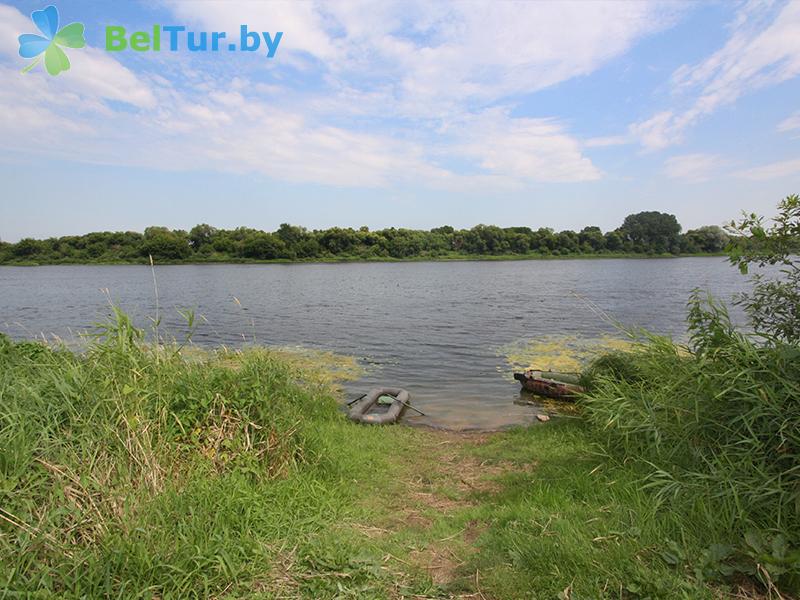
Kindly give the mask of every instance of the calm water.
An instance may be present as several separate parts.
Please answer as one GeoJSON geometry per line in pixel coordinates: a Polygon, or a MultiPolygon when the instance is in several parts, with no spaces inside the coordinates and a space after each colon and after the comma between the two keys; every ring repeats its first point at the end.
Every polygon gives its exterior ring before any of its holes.
{"type": "MultiPolygon", "coordinates": [[[[508,375],[510,368],[501,351],[511,343],[561,334],[592,338],[615,331],[590,307],[592,303],[619,321],[679,337],[685,333],[685,304],[691,289],[702,286],[726,301],[748,284],[723,258],[687,258],[683,259],[414,263],[165,266],[156,268],[163,325],[177,336],[183,328],[175,309],[190,307],[207,318],[194,336],[195,343],[207,345],[235,345],[255,339],[260,344],[309,346],[357,356],[370,366],[367,377],[346,387],[353,398],[377,383],[408,388],[413,402],[429,416],[408,418],[450,428],[491,428],[530,421],[536,409],[514,404],[519,398],[519,387],[508,375]]],[[[69,340],[108,313],[108,301],[102,288],[143,326],[155,310],[152,275],[149,266],[54,266],[29,268],[0,267],[0,330],[18,338],[54,334],[69,340]]]]}

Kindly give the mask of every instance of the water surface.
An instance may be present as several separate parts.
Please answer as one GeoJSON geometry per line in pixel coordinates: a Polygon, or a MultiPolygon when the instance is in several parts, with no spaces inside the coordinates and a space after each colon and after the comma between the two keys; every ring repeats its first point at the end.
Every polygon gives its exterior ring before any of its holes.
{"type": "MultiPolygon", "coordinates": [[[[376,384],[408,388],[413,403],[429,415],[408,419],[451,428],[492,428],[531,421],[537,408],[513,404],[519,397],[519,386],[510,377],[511,368],[504,355],[509,345],[556,335],[590,339],[616,333],[613,325],[600,316],[603,312],[623,323],[679,337],[685,335],[685,304],[691,289],[701,286],[725,301],[748,286],[746,280],[722,258],[552,260],[548,261],[231,265],[189,265],[156,267],[162,326],[179,338],[184,329],[176,308],[193,308],[205,318],[194,335],[194,343],[211,346],[249,343],[308,346],[356,356],[371,368],[363,379],[346,386],[352,398],[376,384]]],[[[47,266],[43,267],[0,267],[0,329],[16,338],[55,335],[70,340],[107,314],[109,303],[103,289],[144,327],[156,310],[152,271],[146,266],[47,266]]]]}

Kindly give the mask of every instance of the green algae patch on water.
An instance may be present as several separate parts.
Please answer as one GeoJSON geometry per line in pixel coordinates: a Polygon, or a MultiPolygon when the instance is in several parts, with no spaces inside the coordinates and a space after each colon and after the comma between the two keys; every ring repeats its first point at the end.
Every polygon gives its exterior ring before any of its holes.
{"type": "MultiPolygon", "coordinates": [[[[633,351],[638,343],[632,338],[625,338],[606,335],[595,337],[586,337],[575,335],[549,335],[531,339],[518,340],[498,349],[498,355],[503,357],[510,368],[497,367],[508,382],[514,381],[512,373],[529,369],[579,374],[585,371],[595,359],[605,354],[633,351]]],[[[574,403],[540,397],[523,390],[515,404],[536,406],[545,410],[547,414],[564,416],[576,413],[577,407],[574,403]]]]}
{"type": "MultiPolygon", "coordinates": [[[[597,337],[586,337],[574,335],[545,335],[535,339],[519,340],[500,348],[498,354],[504,358],[513,371],[522,371],[527,369],[548,370],[570,373],[580,373],[596,358],[602,354],[614,352],[625,352],[634,350],[637,343],[634,339],[605,335],[597,337]]],[[[503,373],[509,379],[513,378],[512,370],[503,373]]]]}
{"type": "Polygon", "coordinates": [[[309,348],[301,346],[248,346],[238,349],[223,347],[212,349],[189,346],[181,349],[181,356],[188,361],[207,361],[217,365],[235,369],[240,367],[244,358],[259,355],[276,359],[294,371],[298,379],[310,383],[337,388],[344,382],[357,380],[364,375],[365,369],[355,357],[336,353],[331,351],[309,348]]]}

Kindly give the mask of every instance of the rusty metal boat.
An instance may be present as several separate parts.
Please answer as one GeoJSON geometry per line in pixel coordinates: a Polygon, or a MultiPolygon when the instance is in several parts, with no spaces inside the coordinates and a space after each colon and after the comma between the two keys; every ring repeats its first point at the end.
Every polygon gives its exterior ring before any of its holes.
{"type": "Polygon", "coordinates": [[[586,391],[580,384],[580,377],[576,374],[537,370],[525,370],[527,371],[514,373],[514,378],[519,381],[525,390],[537,395],[560,400],[574,400],[577,395],[586,391]]]}

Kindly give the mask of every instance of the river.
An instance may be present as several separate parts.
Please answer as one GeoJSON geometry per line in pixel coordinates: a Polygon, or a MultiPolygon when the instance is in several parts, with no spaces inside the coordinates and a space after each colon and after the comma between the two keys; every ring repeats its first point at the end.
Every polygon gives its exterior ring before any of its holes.
{"type": "MultiPolygon", "coordinates": [[[[156,266],[156,273],[162,328],[180,338],[185,326],[176,309],[192,308],[203,317],[192,341],[207,346],[251,343],[324,349],[358,357],[368,370],[364,378],[347,384],[346,393],[353,398],[375,384],[408,388],[412,402],[428,415],[406,419],[454,429],[493,428],[532,421],[538,407],[519,405],[519,386],[511,377],[513,352],[532,341],[565,339],[575,343],[619,335],[613,321],[681,338],[685,335],[685,304],[692,288],[701,287],[727,302],[748,283],[723,257],[698,258],[644,259],[536,260],[530,261],[156,266]]],[[[41,267],[0,267],[0,330],[16,338],[57,336],[69,342],[108,313],[109,297],[145,327],[156,311],[152,269],[144,266],[45,266],[41,267]]]]}

